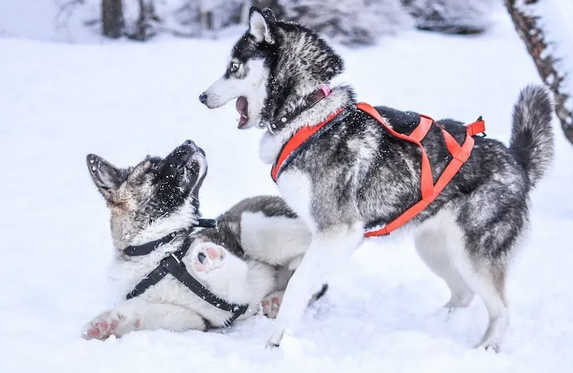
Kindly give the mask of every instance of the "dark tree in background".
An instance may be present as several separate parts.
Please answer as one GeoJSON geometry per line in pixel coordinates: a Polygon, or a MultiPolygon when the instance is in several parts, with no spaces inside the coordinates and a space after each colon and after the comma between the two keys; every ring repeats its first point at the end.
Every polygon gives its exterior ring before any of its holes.
{"type": "Polygon", "coordinates": [[[573,144],[573,113],[566,105],[567,100],[570,99],[570,92],[566,92],[566,88],[564,83],[566,76],[565,72],[559,70],[558,63],[558,57],[552,54],[551,43],[546,39],[545,32],[541,24],[541,17],[536,14],[534,6],[538,0],[517,1],[515,0],[505,0],[505,4],[517,31],[523,41],[537,68],[539,74],[546,85],[550,88],[554,95],[555,99],[555,106],[556,114],[559,119],[566,138],[573,144]]]}
{"type": "Polygon", "coordinates": [[[154,0],[138,0],[139,10],[139,15],[132,30],[127,31],[127,36],[133,39],[137,40],[142,41],[146,40],[155,35],[155,31],[153,26],[155,21],[156,22],[159,20],[155,12],[154,0]]]}
{"type": "Polygon", "coordinates": [[[490,26],[492,9],[494,4],[494,0],[401,0],[402,3],[415,20],[416,27],[421,30],[432,31],[450,34],[475,34],[483,32],[490,26]]]}
{"type": "Polygon", "coordinates": [[[124,28],[125,26],[123,14],[123,7],[122,0],[102,0],[101,10],[102,32],[104,36],[111,38],[118,38],[124,35],[124,28]]]}
{"type": "Polygon", "coordinates": [[[337,42],[349,45],[363,45],[374,44],[379,36],[393,34],[405,29],[410,29],[415,26],[425,30],[450,33],[465,34],[484,32],[489,26],[493,0],[74,0],[86,3],[101,1],[103,32],[105,36],[116,38],[124,35],[131,38],[143,41],[159,33],[169,33],[183,37],[213,36],[226,27],[241,24],[245,25],[249,7],[253,5],[262,8],[268,7],[274,11],[277,18],[301,23],[315,30],[337,42]]]}

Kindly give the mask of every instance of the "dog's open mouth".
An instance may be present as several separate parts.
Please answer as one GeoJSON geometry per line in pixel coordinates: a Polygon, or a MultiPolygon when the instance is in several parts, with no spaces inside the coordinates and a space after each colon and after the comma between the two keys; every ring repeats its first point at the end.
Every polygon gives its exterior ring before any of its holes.
{"type": "Polygon", "coordinates": [[[246,97],[242,96],[241,96],[237,98],[236,103],[236,109],[240,115],[240,117],[238,121],[238,129],[242,129],[246,128],[246,124],[247,124],[249,119],[248,114],[248,101],[246,97]]]}

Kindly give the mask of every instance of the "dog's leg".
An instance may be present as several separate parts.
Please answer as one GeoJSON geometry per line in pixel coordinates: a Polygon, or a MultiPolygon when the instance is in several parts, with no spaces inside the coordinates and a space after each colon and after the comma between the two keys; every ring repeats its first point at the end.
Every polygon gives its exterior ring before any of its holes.
{"type": "Polygon", "coordinates": [[[331,227],[327,230],[316,232],[314,235],[308,251],[303,258],[300,265],[288,283],[281,307],[270,338],[266,347],[275,347],[279,345],[285,330],[292,330],[298,323],[313,294],[317,292],[324,283],[328,274],[343,264],[363,240],[363,223],[359,222],[352,225],[340,225],[331,227]]]}
{"type": "Polygon", "coordinates": [[[471,265],[463,240],[463,233],[455,221],[454,216],[449,210],[442,210],[434,217],[423,223],[418,229],[414,237],[417,251],[420,256],[432,271],[444,280],[448,286],[451,292],[450,300],[443,306],[447,309],[468,307],[474,297],[474,292],[470,289],[461,273],[464,272],[474,272],[468,269],[471,265]]]}
{"type": "Polygon", "coordinates": [[[206,330],[207,326],[204,319],[196,313],[188,309],[171,304],[153,303],[140,298],[134,298],[123,302],[113,309],[103,313],[96,317],[86,325],[82,334],[85,339],[98,339],[102,340],[106,339],[112,335],[120,337],[134,330],[144,330],[165,329],[173,331],[196,330],[206,330]]]}
{"type": "Polygon", "coordinates": [[[494,268],[486,263],[483,264],[478,264],[473,276],[468,276],[466,280],[469,286],[483,301],[489,315],[489,320],[487,329],[481,341],[476,347],[481,347],[498,352],[509,323],[509,312],[504,295],[505,278],[504,272],[494,268]]]}

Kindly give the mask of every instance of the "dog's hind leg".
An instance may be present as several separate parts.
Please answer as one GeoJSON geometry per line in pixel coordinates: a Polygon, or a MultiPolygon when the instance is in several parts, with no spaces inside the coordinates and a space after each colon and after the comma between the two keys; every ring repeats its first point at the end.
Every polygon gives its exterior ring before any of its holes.
{"type": "Polygon", "coordinates": [[[139,298],[134,298],[123,302],[113,309],[99,315],[86,325],[82,334],[85,339],[106,339],[112,335],[120,337],[132,331],[139,330],[147,330],[164,329],[174,331],[183,331],[192,329],[197,330],[206,330],[208,326],[203,318],[196,313],[188,309],[173,304],[155,303],[139,298]]]}
{"type": "Polygon", "coordinates": [[[432,271],[444,280],[448,286],[451,292],[451,296],[448,302],[443,306],[447,309],[468,307],[474,297],[474,293],[468,285],[462,273],[468,270],[470,260],[467,256],[467,252],[464,248],[463,235],[462,231],[456,223],[454,215],[450,209],[443,209],[435,216],[427,220],[418,228],[414,237],[416,249],[419,255],[432,271]]]}
{"type": "Polygon", "coordinates": [[[352,225],[338,225],[323,231],[319,231],[314,234],[311,244],[300,265],[293,275],[289,282],[270,338],[266,347],[275,347],[279,345],[285,330],[291,330],[296,326],[313,295],[319,290],[324,283],[329,273],[343,265],[350,255],[363,240],[363,223],[359,222],[352,225]]]}
{"type": "MultiPolygon", "coordinates": [[[[498,351],[509,322],[509,313],[504,296],[505,274],[505,264],[503,260],[493,258],[477,248],[481,240],[468,239],[465,226],[457,220],[460,213],[467,213],[467,209],[463,208],[456,210],[445,208],[421,224],[415,236],[416,247],[420,255],[433,271],[445,280],[452,293],[450,300],[444,306],[450,308],[469,306],[475,293],[482,299],[489,315],[489,321],[487,331],[478,346],[498,351]]],[[[496,233],[488,232],[484,227],[481,239],[496,233]]],[[[494,243],[490,238],[487,242],[494,243]]]]}
{"type": "Polygon", "coordinates": [[[476,264],[476,269],[473,275],[466,278],[469,286],[483,301],[489,316],[488,327],[481,341],[476,347],[481,347],[498,351],[509,324],[509,312],[504,295],[505,276],[503,272],[495,268],[490,263],[476,264]]]}

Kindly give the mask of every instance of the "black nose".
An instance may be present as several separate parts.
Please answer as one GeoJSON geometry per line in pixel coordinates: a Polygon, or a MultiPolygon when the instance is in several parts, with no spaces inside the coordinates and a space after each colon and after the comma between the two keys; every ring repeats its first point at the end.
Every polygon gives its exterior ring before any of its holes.
{"type": "Polygon", "coordinates": [[[184,143],[184,145],[190,146],[193,149],[197,149],[197,147],[195,143],[191,140],[186,140],[184,143]]]}
{"type": "Polygon", "coordinates": [[[199,97],[200,102],[204,104],[205,104],[205,103],[207,99],[207,95],[206,93],[202,93],[199,97]]]}
{"type": "Polygon", "coordinates": [[[206,256],[203,252],[199,252],[198,257],[199,262],[202,264],[205,262],[206,256]]]}

